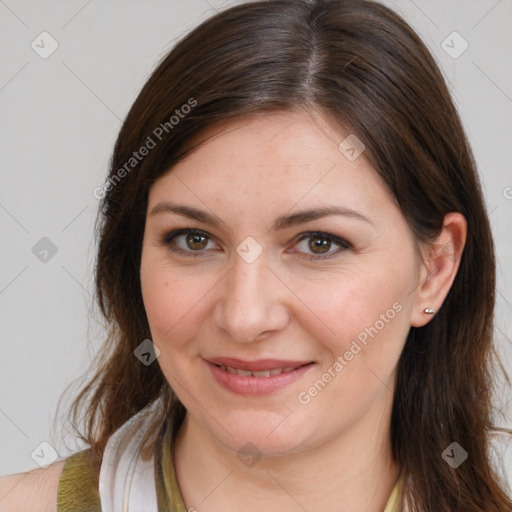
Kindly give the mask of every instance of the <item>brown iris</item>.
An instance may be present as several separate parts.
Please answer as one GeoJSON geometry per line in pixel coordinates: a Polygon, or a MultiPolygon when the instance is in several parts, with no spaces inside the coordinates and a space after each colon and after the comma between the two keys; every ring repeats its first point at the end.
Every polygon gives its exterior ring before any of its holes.
{"type": "Polygon", "coordinates": [[[197,250],[204,249],[206,246],[208,241],[206,237],[202,235],[191,233],[189,234],[188,234],[186,238],[186,242],[190,249],[197,250]]]}
{"type": "Polygon", "coordinates": [[[327,252],[329,250],[331,242],[327,240],[317,237],[311,237],[308,244],[312,252],[319,254],[327,252]]]}

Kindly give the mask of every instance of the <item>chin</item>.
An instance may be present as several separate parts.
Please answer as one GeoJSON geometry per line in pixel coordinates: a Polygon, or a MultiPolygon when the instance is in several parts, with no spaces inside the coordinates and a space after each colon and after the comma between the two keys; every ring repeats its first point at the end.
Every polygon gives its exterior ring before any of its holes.
{"type": "Polygon", "coordinates": [[[217,441],[239,456],[241,452],[254,450],[261,456],[281,456],[304,450],[311,443],[314,432],[309,432],[303,427],[306,423],[286,425],[286,414],[276,414],[263,411],[231,411],[227,414],[215,413],[215,417],[225,418],[222,424],[226,429],[211,421],[211,417],[203,418],[207,423],[203,425],[217,441]]]}

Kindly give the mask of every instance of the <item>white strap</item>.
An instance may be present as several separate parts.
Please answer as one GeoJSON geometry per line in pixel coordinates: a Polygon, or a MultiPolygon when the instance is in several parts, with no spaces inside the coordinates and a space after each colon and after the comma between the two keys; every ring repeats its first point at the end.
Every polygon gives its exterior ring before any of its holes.
{"type": "MultiPolygon", "coordinates": [[[[141,453],[143,437],[154,420],[154,411],[161,405],[159,399],[131,418],[124,424],[109,438],[103,456],[99,477],[99,489],[102,512],[158,512],[154,475],[154,461],[153,456],[148,460],[142,460],[141,453]]],[[[153,435],[149,441],[153,441],[155,436],[153,435]]]]}

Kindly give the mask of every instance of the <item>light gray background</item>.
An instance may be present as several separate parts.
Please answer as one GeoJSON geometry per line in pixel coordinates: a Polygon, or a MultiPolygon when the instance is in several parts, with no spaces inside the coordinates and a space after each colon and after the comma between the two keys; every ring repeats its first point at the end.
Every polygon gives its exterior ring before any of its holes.
{"type": "MultiPolygon", "coordinates": [[[[98,203],[92,191],[102,183],[120,123],[156,63],[175,41],[218,9],[237,2],[209,0],[135,1],[78,0],[72,1],[0,0],[0,26],[1,56],[0,79],[1,152],[0,225],[2,237],[0,277],[0,476],[38,467],[31,454],[42,442],[49,442],[62,458],[81,447],[68,438],[66,449],[62,436],[53,439],[51,427],[57,402],[66,387],[83,372],[101,342],[104,333],[90,313],[95,249],[93,229],[98,203]],[[55,52],[44,60],[30,45],[45,30],[59,43],[55,52]],[[42,237],[50,238],[58,252],[46,262],[40,261],[31,250],[42,237]]],[[[422,36],[443,69],[468,132],[481,174],[495,235],[499,261],[496,338],[507,370],[512,374],[512,297],[511,246],[512,174],[510,170],[512,147],[512,0],[397,0],[385,2],[403,15],[422,36]],[[465,43],[452,32],[457,31],[468,44],[468,49],[455,59],[465,43]]],[[[497,423],[512,428],[512,394],[510,389],[497,392],[498,404],[508,420],[497,423]]],[[[512,443],[508,443],[506,453],[508,481],[512,482],[512,443]]]]}

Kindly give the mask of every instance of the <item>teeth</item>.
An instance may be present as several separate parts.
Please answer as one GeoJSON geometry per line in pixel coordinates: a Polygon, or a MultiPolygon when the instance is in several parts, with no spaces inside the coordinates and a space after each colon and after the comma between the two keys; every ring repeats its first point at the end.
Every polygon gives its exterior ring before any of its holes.
{"type": "Polygon", "coordinates": [[[270,375],[270,370],[266,370],[262,371],[257,371],[251,373],[256,377],[269,377],[270,375]]]}
{"type": "Polygon", "coordinates": [[[264,377],[266,378],[272,375],[278,375],[282,373],[286,373],[291,371],[295,369],[295,367],[281,368],[259,371],[255,371],[253,372],[222,365],[221,368],[231,374],[236,374],[242,376],[264,377]]]}

